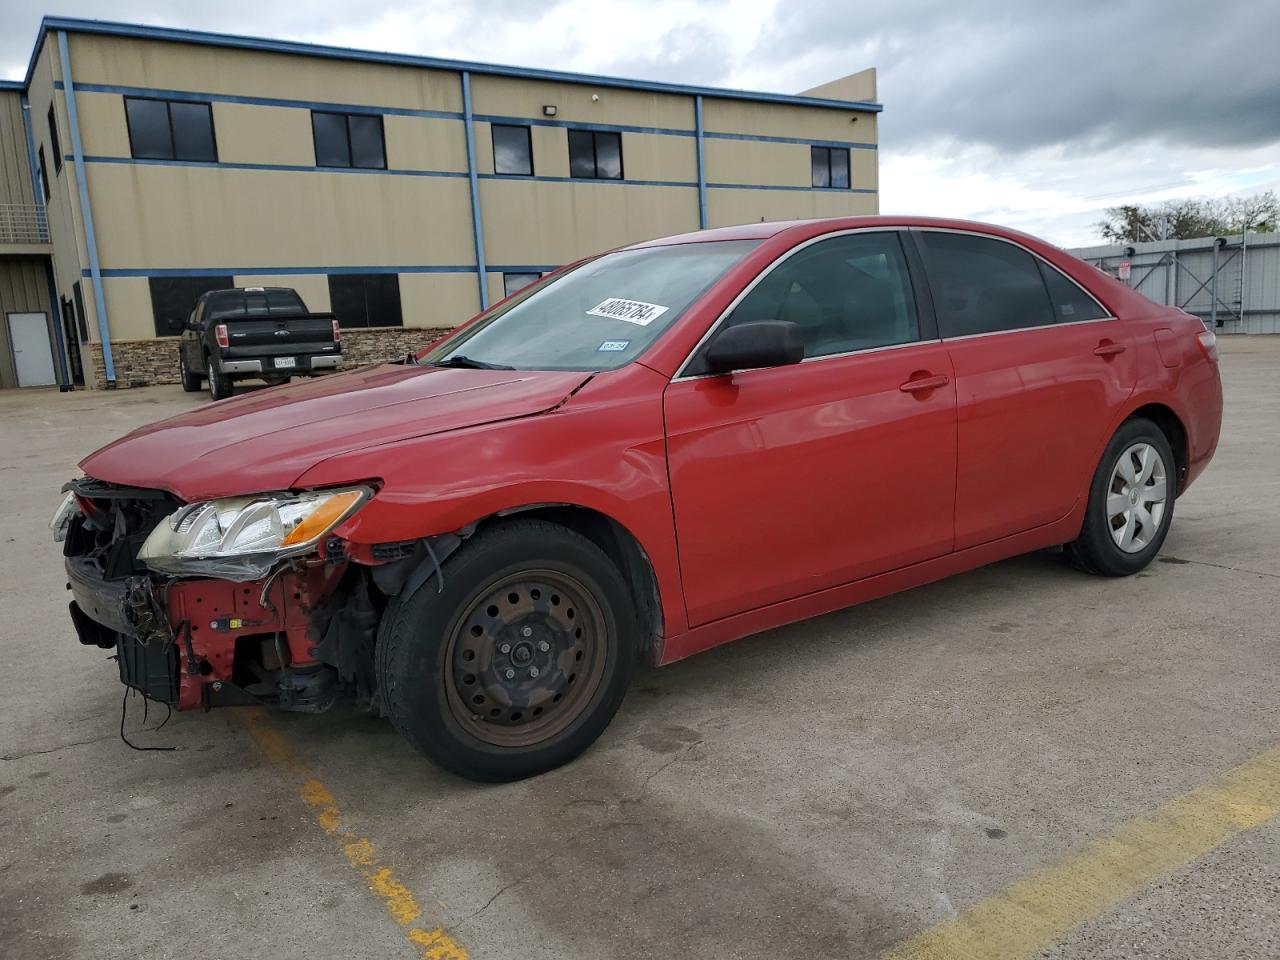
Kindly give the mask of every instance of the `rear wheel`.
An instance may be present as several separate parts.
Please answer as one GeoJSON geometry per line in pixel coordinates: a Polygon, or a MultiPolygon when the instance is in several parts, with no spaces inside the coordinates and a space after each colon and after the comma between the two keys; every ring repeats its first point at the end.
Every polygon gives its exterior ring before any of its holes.
{"type": "Polygon", "coordinates": [[[206,373],[210,398],[215,401],[229,397],[233,391],[232,383],[229,377],[218,371],[212,359],[208,359],[206,373]]]}
{"type": "Polygon", "coordinates": [[[1067,556],[1079,567],[1093,573],[1110,576],[1130,575],[1144,569],[1157,554],[1166,536],[1172,519],[1176,486],[1176,464],[1169,442],[1161,430],[1150,420],[1135,418],[1122,425],[1110,442],[1095,473],[1081,533],[1078,539],[1066,547],[1067,556]]]}
{"type": "Polygon", "coordinates": [[[201,388],[201,376],[188,370],[185,357],[180,355],[180,376],[182,388],[185,392],[198,392],[201,388]]]}
{"type": "Polygon", "coordinates": [[[607,726],[622,701],[635,657],[636,621],[629,593],[616,567],[594,543],[562,526],[538,520],[511,521],[474,535],[444,566],[443,589],[434,577],[411,596],[393,599],[384,616],[376,650],[382,702],[394,726],[422,753],[453,773],[481,781],[507,781],[535,775],[568,762],[587,748],[607,726]]]}

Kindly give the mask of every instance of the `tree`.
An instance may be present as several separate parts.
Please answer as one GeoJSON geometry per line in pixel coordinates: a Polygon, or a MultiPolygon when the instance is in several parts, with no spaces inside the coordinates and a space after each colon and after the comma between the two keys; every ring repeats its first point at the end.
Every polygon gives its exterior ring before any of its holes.
{"type": "Polygon", "coordinates": [[[1146,205],[1123,205],[1106,209],[1106,218],[1094,225],[1103,239],[1115,243],[1131,243],[1167,239],[1187,239],[1236,234],[1246,229],[1258,232],[1273,232],[1280,224],[1280,201],[1273,190],[1254,195],[1220,198],[1191,198],[1146,205]]]}

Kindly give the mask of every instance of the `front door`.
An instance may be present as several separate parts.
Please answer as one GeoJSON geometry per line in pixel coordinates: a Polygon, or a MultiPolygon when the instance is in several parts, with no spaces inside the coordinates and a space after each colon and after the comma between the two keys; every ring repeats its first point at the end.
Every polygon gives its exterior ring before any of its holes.
{"type": "Polygon", "coordinates": [[[22,387],[53,385],[56,381],[47,314],[37,313],[8,313],[8,326],[18,385],[22,387]]]}
{"type": "Polygon", "coordinates": [[[922,230],[916,233],[924,252],[940,327],[954,366],[958,408],[958,461],[956,503],[956,550],[963,549],[1048,524],[1065,516],[1086,493],[1097,455],[1119,404],[1133,391],[1135,376],[1131,339],[1120,320],[1109,318],[1105,309],[1070,278],[1021,247],[1007,241],[965,233],[922,230]]]}
{"type": "Polygon", "coordinates": [[[698,376],[699,357],[668,386],[664,396],[670,480],[688,617],[693,626],[942,555],[952,548],[956,444],[955,395],[947,349],[935,339],[930,318],[918,314],[901,242],[897,232],[848,233],[804,246],[774,267],[734,308],[724,324],[776,319],[795,322],[802,330],[807,356],[802,364],[716,376],[698,376]]]}

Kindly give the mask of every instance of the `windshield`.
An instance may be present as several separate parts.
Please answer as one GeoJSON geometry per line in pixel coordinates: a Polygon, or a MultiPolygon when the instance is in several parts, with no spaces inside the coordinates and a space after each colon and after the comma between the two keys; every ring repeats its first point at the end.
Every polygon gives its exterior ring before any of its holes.
{"type": "Polygon", "coordinates": [[[536,285],[456,337],[452,337],[422,357],[427,364],[525,369],[598,371],[619,367],[634,359],[676,321],[705,290],[760,242],[753,239],[682,244],[620,251],[589,261],[553,280],[536,285]]]}

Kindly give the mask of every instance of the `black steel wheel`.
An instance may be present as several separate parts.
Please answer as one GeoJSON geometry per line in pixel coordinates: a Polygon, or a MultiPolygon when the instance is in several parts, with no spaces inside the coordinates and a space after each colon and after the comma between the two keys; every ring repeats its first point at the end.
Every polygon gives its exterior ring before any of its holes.
{"type": "Polygon", "coordinates": [[[478,532],[444,564],[443,591],[434,576],[411,596],[392,599],[383,617],[377,651],[380,697],[391,722],[417,749],[443,767],[471,779],[494,781],[521,779],[561,765],[585,750],[606,727],[622,700],[634,660],[638,638],[633,604],[620,572],[597,545],[566,527],[540,520],[513,520],[478,532]]]}

